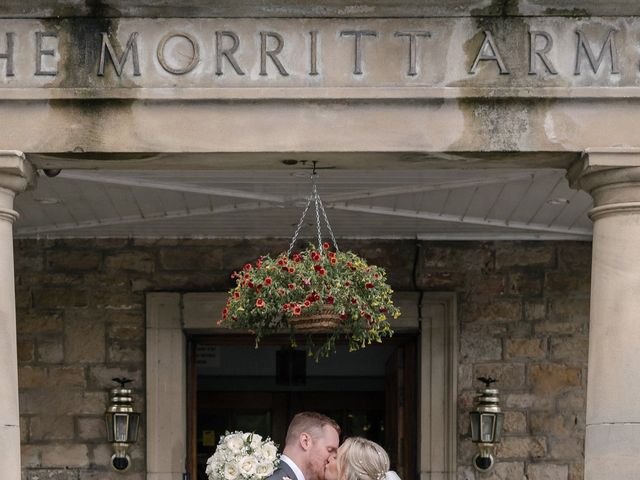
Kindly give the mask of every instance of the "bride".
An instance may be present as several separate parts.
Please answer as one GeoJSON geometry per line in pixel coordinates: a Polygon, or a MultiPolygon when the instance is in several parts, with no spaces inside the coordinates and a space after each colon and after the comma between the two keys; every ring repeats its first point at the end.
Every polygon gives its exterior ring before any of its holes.
{"type": "Polygon", "coordinates": [[[359,437],[350,437],[345,440],[338,450],[337,458],[330,457],[325,470],[325,480],[400,480],[397,474],[389,469],[390,464],[388,455],[382,447],[375,442],[359,437]]]}

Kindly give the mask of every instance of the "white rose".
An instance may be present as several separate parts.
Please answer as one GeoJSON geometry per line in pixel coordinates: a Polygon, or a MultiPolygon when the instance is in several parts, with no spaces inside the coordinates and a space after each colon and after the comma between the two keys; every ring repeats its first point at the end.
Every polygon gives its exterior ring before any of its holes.
{"type": "Polygon", "coordinates": [[[244,441],[241,435],[237,434],[230,434],[225,439],[225,443],[231,452],[236,453],[240,452],[244,446],[244,441]]]}
{"type": "Polygon", "coordinates": [[[258,434],[254,434],[252,437],[251,442],[250,444],[252,449],[256,450],[257,449],[261,446],[262,442],[262,437],[258,434]]]}
{"type": "Polygon", "coordinates": [[[265,478],[271,475],[274,471],[273,463],[260,463],[256,468],[256,475],[260,478],[265,478]]]}
{"type": "Polygon", "coordinates": [[[255,474],[257,466],[257,462],[253,457],[249,456],[245,456],[240,460],[239,465],[239,469],[241,474],[246,477],[250,477],[255,474]]]}
{"type": "Polygon", "coordinates": [[[277,454],[277,449],[273,443],[267,443],[261,447],[261,453],[265,461],[270,462],[271,462],[275,461],[277,454]]]}
{"type": "Polygon", "coordinates": [[[239,471],[236,465],[232,463],[225,463],[223,473],[226,480],[235,480],[238,476],[239,475],[239,471]]]}

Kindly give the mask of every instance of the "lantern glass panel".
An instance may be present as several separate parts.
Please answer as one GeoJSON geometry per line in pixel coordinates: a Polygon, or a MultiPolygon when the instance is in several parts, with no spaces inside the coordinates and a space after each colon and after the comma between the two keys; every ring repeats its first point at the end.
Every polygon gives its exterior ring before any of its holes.
{"type": "Polygon", "coordinates": [[[472,439],[473,442],[480,442],[480,412],[470,412],[471,429],[472,439]]]}
{"type": "Polygon", "coordinates": [[[113,415],[115,424],[115,442],[128,442],[129,418],[129,414],[117,414],[117,413],[113,415]]]}
{"type": "Polygon", "coordinates": [[[495,423],[495,414],[490,413],[488,414],[481,414],[481,441],[485,443],[490,443],[494,442],[495,434],[494,436],[495,430],[494,431],[495,423]]]}
{"type": "Polygon", "coordinates": [[[114,432],[113,417],[111,413],[107,413],[105,416],[105,420],[107,433],[107,441],[109,442],[113,442],[114,440],[114,432]]]}
{"type": "Polygon", "coordinates": [[[501,434],[504,416],[504,414],[502,413],[497,413],[496,416],[495,436],[495,440],[493,440],[497,443],[500,442],[501,438],[501,434]]]}
{"type": "Polygon", "coordinates": [[[128,442],[133,443],[137,441],[139,423],[140,419],[140,414],[135,412],[129,414],[129,421],[128,442]]]}

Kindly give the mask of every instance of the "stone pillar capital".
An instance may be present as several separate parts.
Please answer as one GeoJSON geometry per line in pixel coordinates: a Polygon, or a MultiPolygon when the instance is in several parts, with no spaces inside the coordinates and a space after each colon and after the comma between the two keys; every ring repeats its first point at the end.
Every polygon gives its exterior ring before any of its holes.
{"type": "Polygon", "coordinates": [[[13,191],[15,194],[20,193],[31,187],[35,184],[36,178],[35,170],[31,163],[27,160],[22,152],[11,150],[0,150],[0,187],[13,191]]]}
{"type": "Polygon", "coordinates": [[[14,151],[0,150],[0,219],[8,221],[12,223],[18,218],[18,214],[13,208],[13,202],[15,195],[24,191],[34,186],[37,178],[35,170],[31,163],[27,160],[22,152],[14,151]]]}
{"type": "Polygon", "coordinates": [[[595,220],[601,216],[620,213],[640,213],[640,149],[623,148],[612,148],[608,149],[593,150],[589,149],[584,152],[581,158],[569,167],[567,177],[572,188],[585,190],[593,197],[594,207],[590,212],[591,219],[595,220]]]}

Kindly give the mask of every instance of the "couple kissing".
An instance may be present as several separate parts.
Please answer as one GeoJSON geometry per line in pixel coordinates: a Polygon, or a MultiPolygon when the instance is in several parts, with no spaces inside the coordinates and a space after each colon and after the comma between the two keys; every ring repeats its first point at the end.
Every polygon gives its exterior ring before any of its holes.
{"type": "Polygon", "coordinates": [[[302,412],[295,415],[289,426],[279,466],[267,480],[401,480],[394,472],[389,472],[389,458],[384,449],[374,442],[360,437],[348,437],[341,446],[339,443],[340,427],[333,419],[315,412],[302,412]]]}

